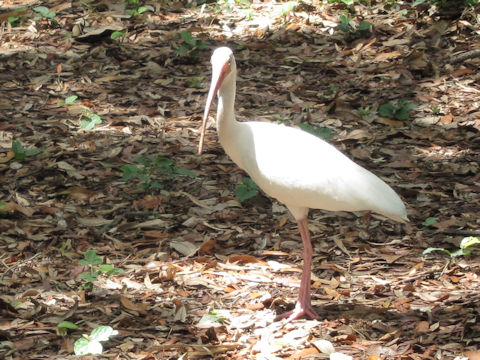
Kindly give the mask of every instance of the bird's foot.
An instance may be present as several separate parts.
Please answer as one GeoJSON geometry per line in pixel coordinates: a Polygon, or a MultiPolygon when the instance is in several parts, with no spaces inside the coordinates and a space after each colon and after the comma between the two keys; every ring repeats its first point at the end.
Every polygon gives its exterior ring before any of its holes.
{"type": "Polygon", "coordinates": [[[317,314],[311,305],[312,304],[302,304],[298,302],[297,302],[295,307],[294,310],[278,315],[275,317],[275,321],[278,321],[284,319],[288,322],[299,319],[303,317],[313,320],[318,318],[317,314]]]}

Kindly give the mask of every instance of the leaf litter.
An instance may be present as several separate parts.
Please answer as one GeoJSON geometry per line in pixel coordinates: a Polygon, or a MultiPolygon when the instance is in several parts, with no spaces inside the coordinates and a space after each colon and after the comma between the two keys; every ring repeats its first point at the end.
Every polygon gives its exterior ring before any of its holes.
{"type": "Polygon", "coordinates": [[[382,1],[369,8],[355,2],[353,8],[374,26],[369,37],[346,36],[335,28],[347,7],[340,3],[300,2],[293,7],[273,2],[232,3],[224,2],[188,7],[180,2],[147,4],[150,10],[139,17],[128,15],[121,3],[93,2],[95,10],[76,2],[60,2],[54,7],[55,23],[28,15],[39,2],[4,1],[0,52],[0,173],[3,179],[0,192],[0,355],[7,359],[48,357],[65,359],[71,356],[75,339],[101,325],[111,325],[120,334],[103,344],[106,357],[157,359],[241,358],[256,359],[298,358],[439,359],[478,357],[479,254],[451,259],[440,253],[421,256],[427,247],[455,250],[464,236],[479,236],[480,190],[479,178],[480,128],[478,59],[475,50],[480,34],[478,14],[467,9],[459,18],[439,18],[425,12],[402,14],[382,1]],[[288,324],[273,322],[274,314],[293,305],[301,273],[301,243],[284,207],[261,194],[240,204],[234,194],[244,175],[222,152],[211,125],[206,138],[207,152],[199,158],[196,154],[199,124],[208,85],[210,51],[177,53],[182,44],[182,32],[189,32],[195,40],[188,43],[233,46],[239,65],[237,113],[240,120],[254,118],[314,129],[330,128],[333,144],[392,185],[408,204],[410,223],[401,227],[373,214],[311,212],[314,249],[312,299],[321,319],[288,324]],[[163,188],[152,194],[138,187],[141,180],[124,181],[120,167],[146,156],[172,158],[176,167],[194,171],[197,177],[154,175],[163,188]],[[89,249],[95,249],[105,262],[125,271],[125,275],[99,276],[89,291],[78,276],[87,269],[78,263],[89,249]],[[401,119],[378,116],[379,107],[388,103],[402,113],[401,119]],[[35,155],[16,160],[11,141],[18,140],[25,152],[40,149],[35,155]],[[56,325],[67,320],[80,327],[64,336],[57,335],[56,325]],[[103,120],[87,132],[80,124],[94,114],[103,120]],[[112,31],[126,31],[123,39],[108,40],[112,31]],[[9,15],[22,18],[18,27],[6,22],[9,15]],[[417,105],[406,113],[398,105],[405,101],[417,105]],[[421,225],[429,218],[438,218],[432,225],[421,225]]]}

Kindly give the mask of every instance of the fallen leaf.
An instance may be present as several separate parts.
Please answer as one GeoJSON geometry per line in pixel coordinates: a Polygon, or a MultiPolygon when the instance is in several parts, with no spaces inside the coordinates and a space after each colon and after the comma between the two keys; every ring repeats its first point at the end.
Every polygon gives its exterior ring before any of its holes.
{"type": "Polygon", "coordinates": [[[123,307],[124,306],[126,309],[131,310],[137,312],[143,315],[147,315],[147,309],[150,305],[147,303],[134,303],[131,301],[126,297],[122,295],[121,297],[120,295],[120,301],[123,307]]]}

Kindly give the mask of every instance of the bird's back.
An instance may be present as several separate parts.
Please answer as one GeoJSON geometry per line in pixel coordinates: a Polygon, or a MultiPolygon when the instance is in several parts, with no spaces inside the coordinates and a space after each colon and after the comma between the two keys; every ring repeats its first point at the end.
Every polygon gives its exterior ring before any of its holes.
{"type": "Polygon", "coordinates": [[[331,145],[315,136],[298,129],[277,124],[261,122],[246,122],[237,124],[235,143],[222,143],[226,151],[235,162],[248,173],[253,180],[269,195],[290,207],[321,209],[335,211],[350,211],[371,210],[382,214],[398,221],[407,221],[405,206],[396,193],[384,182],[372,173],[356,164],[331,145]]]}

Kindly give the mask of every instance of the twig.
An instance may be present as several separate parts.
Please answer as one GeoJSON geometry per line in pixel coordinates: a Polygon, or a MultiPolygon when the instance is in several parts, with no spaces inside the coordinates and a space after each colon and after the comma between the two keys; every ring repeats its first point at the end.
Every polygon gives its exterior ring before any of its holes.
{"type": "Polygon", "coordinates": [[[457,63],[464,61],[468,59],[477,58],[475,57],[480,57],[480,49],[476,49],[474,50],[468,51],[452,57],[451,56],[450,63],[454,64],[457,63]]]}

